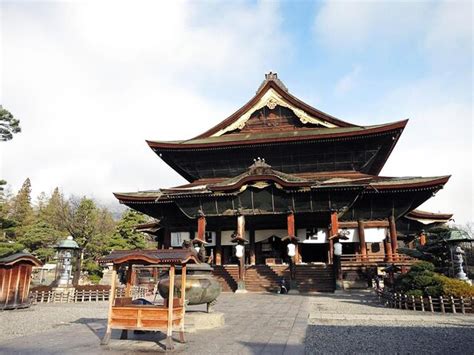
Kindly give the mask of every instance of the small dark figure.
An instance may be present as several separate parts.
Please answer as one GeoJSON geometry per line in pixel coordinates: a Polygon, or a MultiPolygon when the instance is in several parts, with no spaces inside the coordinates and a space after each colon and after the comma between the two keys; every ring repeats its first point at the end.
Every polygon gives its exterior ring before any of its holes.
{"type": "Polygon", "coordinates": [[[278,293],[283,294],[287,294],[289,290],[289,287],[285,279],[283,278],[280,283],[280,288],[278,293]]]}

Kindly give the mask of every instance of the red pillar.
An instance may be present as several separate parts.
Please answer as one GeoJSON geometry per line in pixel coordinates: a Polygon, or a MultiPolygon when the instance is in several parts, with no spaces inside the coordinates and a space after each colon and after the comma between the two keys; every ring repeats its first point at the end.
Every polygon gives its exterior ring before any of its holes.
{"type": "Polygon", "coordinates": [[[198,218],[197,239],[198,239],[204,242],[205,240],[206,225],[206,221],[205,216],[201,216],[198,218]]]}
{"type": "MultiPolygon", "coordinates": [[[[339,226],[338,216],[336,211],[332,212],[331,213],[331,223],[329,233],[329,237],[331,237],[338,234],[339,226]]],[[[333,247],[334,243],[332,238],[329,241],[329,259],[330,263],[332,263],[333,253],[333,247]]]]}

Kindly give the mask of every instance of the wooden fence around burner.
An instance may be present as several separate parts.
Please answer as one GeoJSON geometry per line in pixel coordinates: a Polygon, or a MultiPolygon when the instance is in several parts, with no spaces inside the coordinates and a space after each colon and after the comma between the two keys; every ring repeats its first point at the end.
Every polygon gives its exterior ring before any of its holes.
{"type": "MultiPolygon", "coordinates": [[[[87,302],[91,302],[108,301],[110,296],[110,289],[102,289],[98,290],[71,290],[67,291],[59,290],[34,291],[30,292],[30,298],[33,303],[64,303],[87,302]]],[[[133,299],[146,297],[148,289],[145,287],[134,286],[131,291],[133,299]]],[[[116,288],[117,295],[125,295],[125,287],[116,288]]]]}
{"type": "Polygon", "coordinates": [[[446,296],[432,297],[412,296],[404,294],[387,292],[388,291],[377,290],[376,292],[380,301],[384,303],[387,307],[399,309],[428,312],[455,313],[467,314],[465,313],[474,313],[474,297],[458,297],[446,296]]]}

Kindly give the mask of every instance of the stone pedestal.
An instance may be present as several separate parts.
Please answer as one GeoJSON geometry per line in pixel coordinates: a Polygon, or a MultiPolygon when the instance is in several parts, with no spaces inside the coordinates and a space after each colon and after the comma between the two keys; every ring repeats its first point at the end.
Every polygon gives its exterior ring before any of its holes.
{"type": "Polygon", "coordinates": [[[196,311],[187,311],[185,315],[185,332],[189,333],[193,333],[199,330],[212,329],[224,326],[225,323],[224,314],[219,312],[208,313],[204,312],[196,311]]]}
{"type": "Polygon", "coordinates": [[[236,291],[234,292],[237,293],[247,293],[248,291],[246,289],[245,282],[243,280],[239,280],[241,281],[238,281],[237,286],[238,286],[236,291]]]}

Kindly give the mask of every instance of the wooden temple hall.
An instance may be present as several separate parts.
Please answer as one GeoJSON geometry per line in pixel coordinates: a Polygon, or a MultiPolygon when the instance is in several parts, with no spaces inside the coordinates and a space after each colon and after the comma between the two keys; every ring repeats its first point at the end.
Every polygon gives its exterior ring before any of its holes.
{"type": "Polygon", "coordinates": [[[250,291],[271,290],[282,277],[292,278],[301,291],[332,290],[333,245],[337,239],[342,243],[342,265],[352,265],[357,273],[369,266],[409,261],[397,253],[398,246],[422,241],[422,230],[434,225],[447,222],[453,215],[424,212],[415,209],[444,187],[450,176],[420,177],[386,177],[379,174],[407,124],[408,120],[368,126],[363,126],[337,119],[306,104],[291,94],[275,73],[270,72],[251,99],[228,118],[194,138],[180,141],[146,141],[153,151],[189,183],[175,187],[127,193],[114,193],[121,203],[155,218],[156,222],[140,227],[145,231],[155,235],[159,248],[180,248],[185,240],[191,240],[205,250],[208,261],[215,265],[215,274],[222,279],[224,290],[235,290],[238,280],[244,279],[250,291]],[[246,264],[244,275],[238,275],[237,265],[241,261],[246,264]],[[296,274],[287,270],[291,261],[295,266],[296,274]],[[244,246],[243,256],[237,255],[239,244],[244,246]]]}

